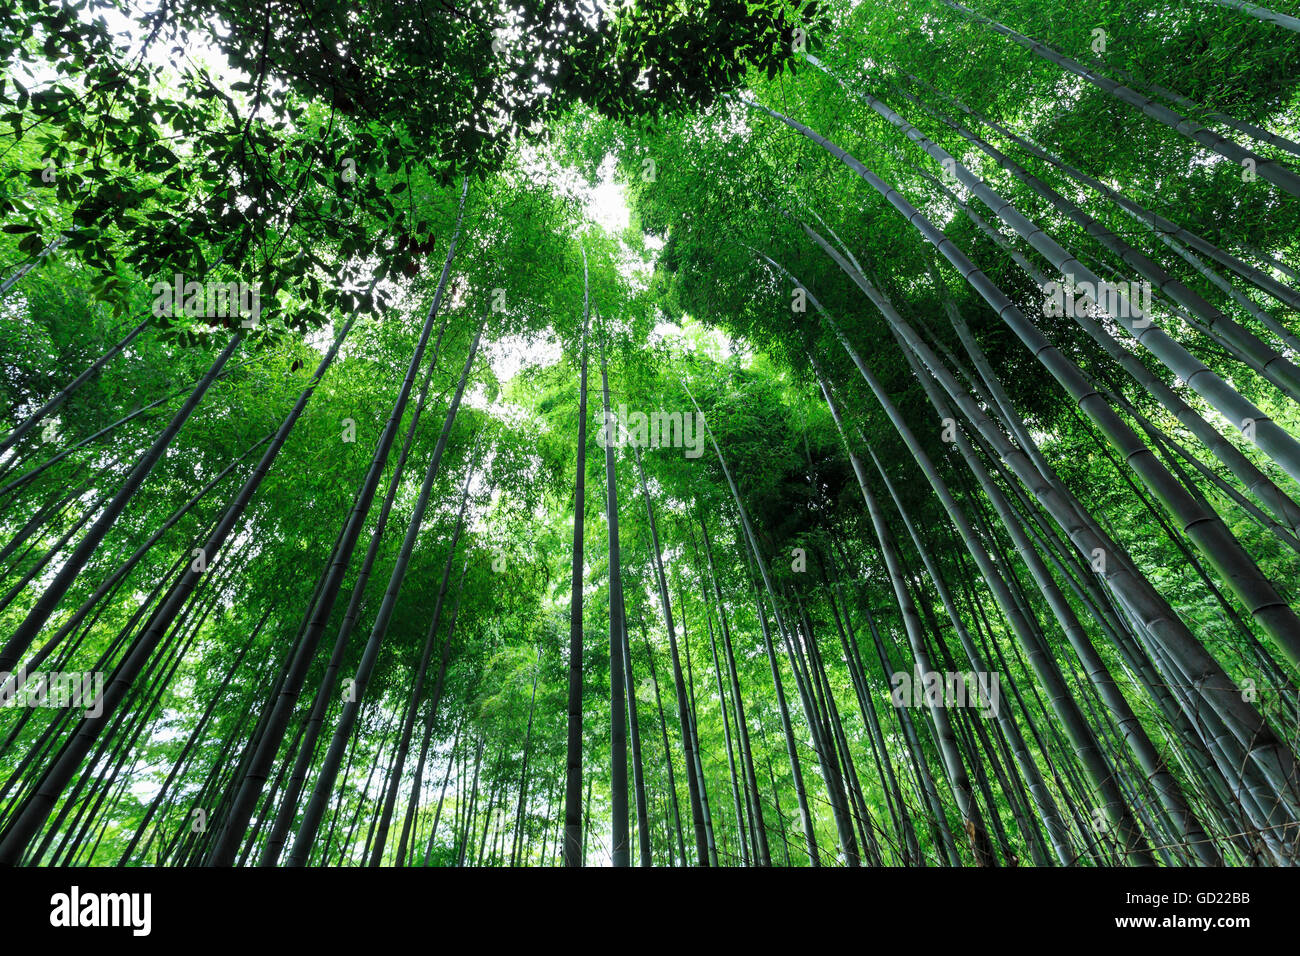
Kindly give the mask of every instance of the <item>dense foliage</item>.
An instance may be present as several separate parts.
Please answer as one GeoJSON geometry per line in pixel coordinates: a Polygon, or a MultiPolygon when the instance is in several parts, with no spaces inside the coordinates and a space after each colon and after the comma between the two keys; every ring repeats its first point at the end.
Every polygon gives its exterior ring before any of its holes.
{"type": "Polygon", "coordinates": [[[993,0],[512,3],[25,0],[0,12],[0,698],[0,861],[7,865],[1294,865],[1300,850],[1300,39],[1300,5],[993,0]]]}

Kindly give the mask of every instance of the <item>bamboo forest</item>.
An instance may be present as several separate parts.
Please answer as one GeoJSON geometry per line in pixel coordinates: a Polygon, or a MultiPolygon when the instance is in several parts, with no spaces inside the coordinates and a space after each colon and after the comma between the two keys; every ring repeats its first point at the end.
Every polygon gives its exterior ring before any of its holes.
{"type": "Polygon", "coordinates": [[[7,867],[771,867],[1291,867],[1300,855],[1300,0],[558,0],[8,0],[0,9],[0,862],[7,867]]]}

